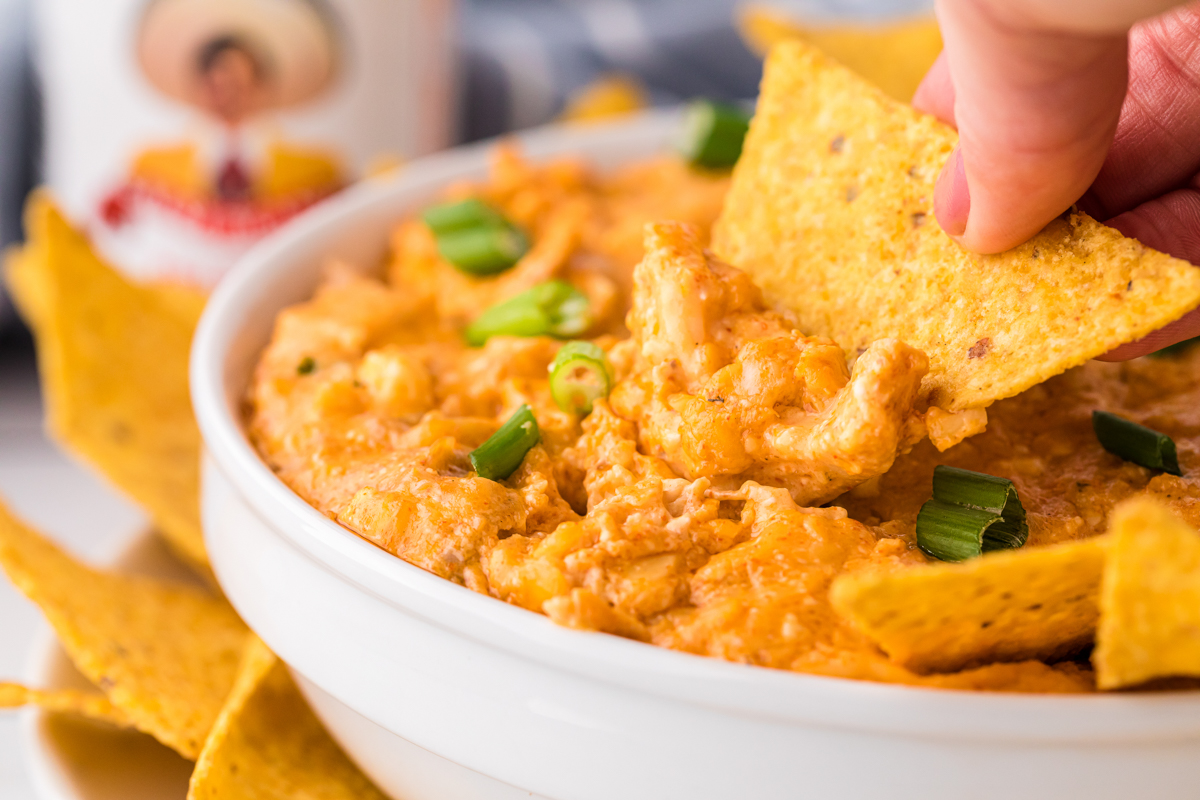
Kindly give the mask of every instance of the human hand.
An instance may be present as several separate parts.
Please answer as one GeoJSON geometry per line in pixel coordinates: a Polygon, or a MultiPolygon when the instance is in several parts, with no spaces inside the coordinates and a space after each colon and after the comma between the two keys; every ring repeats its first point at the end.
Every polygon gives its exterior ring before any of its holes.
{"type": "MultiPolygon", "coordinates": [[[[943,229],[970,250],[996,253],[1025,241],[1075,202],[1092,216],[1158,250],[1200,265],[1200,4],[1176,8],[1170,0],[936,0],[946,48],[915,93],[914,105],[959,128],[960,144],[948,160],[935,190],[934,210],[943,229]]],[[[1102,358],[1113,360],[1132,358],[1200,334],[1199,309],[1143,339],[1118,348],[1102,358]]]]}

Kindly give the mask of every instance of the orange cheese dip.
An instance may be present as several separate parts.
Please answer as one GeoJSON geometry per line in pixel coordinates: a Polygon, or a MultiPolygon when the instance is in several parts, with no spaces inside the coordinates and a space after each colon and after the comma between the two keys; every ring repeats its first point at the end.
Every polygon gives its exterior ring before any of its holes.
{"type": "Polygon", "coordinates": [[[452,188],[449,197],[479,196],[529,233],[533,249],[510,270],[486,279],[464,275],[440,257],[432,234],[416,216],[397,225],[385,274],[373,278],[334,264],[311,300],[282,311],[249,391],[247,423],[252,440],[279,477],[328,517],[404,560],[473,590],[542,614],[567,627],[615,634],[687,652],[800,672],[952,688],[1059,692],[1090,691],[1094,686],[1087,662],[994,664],[953,674],[918,675],[897,665],[833,612],[826,595],[832,579],[849,569],[898,567],[927,560],[915,545],[915,513],[930,495],[933,466],[947,463],[1014,479],[1030,518],[1032,545],[1096,535],[1115,501],[1148,490],[1200,524],[1191,481],[1151,473],[1104,453],[1090,432],[1089,413],[1100,406],[1175,435],[1184,469],[1197,462],[1200,398],[1192,361],[1144,360],[1125,365],[1091,364],[989,409],[989,430],[940,454],[925,438],[945,428],[945,414],[924,408],[917,392],[928,365],[922,353],[895,340],[878,341],[849,366],[836,344],[798,332],[787,314],[766,308],[749,277],[705,253],[707,232],[720,210],[728,179],[665,157],[599,176],[573,160],[533,166],[502,149],[486,184],[452,188]],[[617,379],[610,396],[583,417],[562,411],[550,396],[547,370],[562,342],[546,337],[494,337],[479,349],[466,346],[461,330],[486,308],[551,278],[566,279],[588,296],[595,320],[586,336],[606,350],[617,379]],[[533,408],[542,437],[512,477],[498,482],[475,475],[468,456],[524,403],[533,408]]]}

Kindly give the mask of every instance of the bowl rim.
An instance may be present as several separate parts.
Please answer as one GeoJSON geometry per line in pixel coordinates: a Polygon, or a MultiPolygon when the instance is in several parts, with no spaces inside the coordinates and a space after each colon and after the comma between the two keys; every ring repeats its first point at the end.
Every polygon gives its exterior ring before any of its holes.
{"type": "MultiPolygon", "coordinates": [[[[335,575],[403,612],[507,654],[563,673],[723,713],[772,721],[941,739],[1057,743],[1165,742],[1200,738],[1200,691],[1113,694],[1056,695],[937,689],[806,674],[723,661],[606,635],[562,628],[543,616],[479,594],[416,567],[370,543],[321,514],[292,491],[261,460],[244,433],[226,381],[226,363],[255,298],[318,236],[338,230],[367,210],[407,193],[431,196],[452,180],[479,174],[495,139],[420,158],[388,180],[367,180],[295,218],[246,254],[212,294],[195,334],[190,363],[191,399],[208,458],[261,520],[289,544],[335,575]]],[[[648,112],[616,122],[577,126],[550,125],[514,137],[533,158],[582,152],[614,142],[669,141],[678,117],[677,110],[648,112]]]]}

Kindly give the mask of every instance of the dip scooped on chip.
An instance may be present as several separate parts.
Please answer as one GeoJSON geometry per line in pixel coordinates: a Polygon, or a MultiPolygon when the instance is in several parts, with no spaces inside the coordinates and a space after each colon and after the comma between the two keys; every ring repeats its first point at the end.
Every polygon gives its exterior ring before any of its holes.
{"type": "Polygon", "coordinates": [[[983,256],[965,251],[942,231],[933,216],[933,189],[941,167],[957,142],[957,134],[943,123],[894,100],[810,46],[792,40],[779,45],[767,60],[761,96],[722,215],[713,230],[713,250],[745,271],[761,286],[768,301],[794,311],[802,331],[834,339],[852,359],[875,340],[893,336],[925,353],[931,366],[923,388],[931,405],[949,411],[983,408],[1163,326],[1200,304],[1200,268],[1148,248],[1072,209],[1028,242],[1003,254],[983,256]]]}

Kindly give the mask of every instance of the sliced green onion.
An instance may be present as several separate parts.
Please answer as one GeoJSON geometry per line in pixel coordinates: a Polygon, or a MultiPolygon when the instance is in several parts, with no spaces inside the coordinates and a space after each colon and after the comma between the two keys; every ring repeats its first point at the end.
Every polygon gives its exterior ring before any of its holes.
{"type": "Polygon", "coordinates": [[[562,410],[569,413],[586,414],[591,412],[595,400],[608,396],[613,384],[613,370],[604,351],[594,343],[583,341],[574,341],[566,344],[559,350],[549,369],[550,376],[549,380],[552,397],[562,410]]]}
{"type": "Polygon", "coordinates": [[[503,335],[527,337],[546,335],[558,338],[569,338],[585,332],[592,322],[589,301],[585,295],[568,282],[556,279],[538,285],[484,311],[465,331],[466,341],[473,346],[482,346],[492,336],[503,335]]]}
{"type": "Polygon", "coordinates": [[[1024,513],[1012,481],[1000,477],[939,464],[935,469],[933,480],[933,494],[935,498],[944,502],[1001,514],[1011,514],[1024,518],[1024,513]]]}
{"type": "Polygon", "coordinates": [[[1101,445],[1108,451],[1126,460],[1147,468],[1159,470],[1178,476],[1182,474],[1178,462],[1176,445],[1169,436],[1108,412],[1096,410],[1092,415],[1093,429],[1101,445]]]}
{"type": "Polygon", "coordinates": [[[299,363],[297,367],[297,375],[307,375],[312,373],[316,367],[316,361],[310,356],[305,356],[299,363]]]}
{"type": "Polygon", "coordinates": [[[506,221],[500,213],[490,206],[475,197],[464,200],[445,203],[430,207],[421,216],[436,237],[466,229],[489,225],[504,224],[506,221]]]}
{"type": "Polygon", "coordinates": [[[436,237],[439,253],[461,271],[476,275],[490,275],[509,269],[529,250],[529,241],[519,229],[507,224],[489,224],[453,231],[436,237]]]}
{"type": "Polygon", "coordinates": [[[477,275],[493,274],[511,268],[530,248],[529,242],[524,233],[495,209],[475,197],[469,199],[437,205],[424,211],[423,219],[435,236],[440,254],[462,271],[477,275]]]}
{"type": "Polygon", "coordinates": [[[498,481],[506,479],[519,468],[525,456],[540,440],[540,430],[530,406],[526,404],[521,406],[493,435],[471,453],[469,458],[478,475],[489,480],[498,481]]]}
{"type": "Polygon", "coordinates": [[[961,561],[980,556],[984,551],[984,542],[988,529],[1003,518],[991,512],[968,508],[931,499],[922,506],[917,519],[917,536],[920,549],[928,555],[943,561],[961,561]]]}
{"type": "Polygon", "coordinates": [[[701,99],[694,101],[685,110],[682,135],[679,145],[680,152],[694,165],[714,169],[728,168],[736,164],[741,154],[744,139],[748,131],[751,115],[738,107],[701,99]]]}
{"type": "Polygon", "coordinates": [[[961,561],[995,550],[1019,548],[1025,544],[1028,534],[1026,515],[1015,488],[1010,480],[939,464],[935,469],[933,483],[933,498],[922,506],[917,519],[917,544],[926,554],[943,561],[961,561]]]}
{"type": "Polygon", "coordinates": [[[1149,354],[1149,357],[1157,359],[1168,358],[1172,358],[1180,355],[1200,342],[1200,337],[1193,337],[1168,346],[1149,354]]]}

